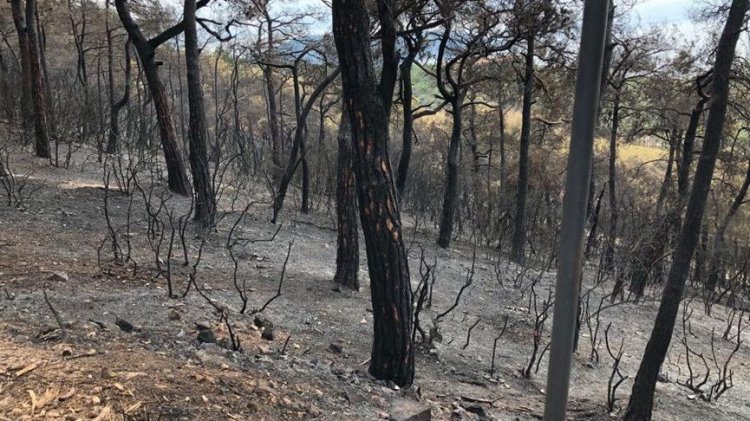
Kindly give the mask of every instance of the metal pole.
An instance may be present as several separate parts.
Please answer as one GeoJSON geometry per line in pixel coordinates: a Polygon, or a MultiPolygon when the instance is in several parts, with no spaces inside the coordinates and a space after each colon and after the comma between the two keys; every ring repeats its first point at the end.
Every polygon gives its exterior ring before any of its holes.
{"type": "Polygon", "coordinates": [[[558,266],[551,347],[548,374],[544,421],[565,421],[570,374],[582,265],[582,253],[593,148],[593,142],[603,61],[609,4],[609,0],[585,0],[571,133],[558,257],[558,266]]]}

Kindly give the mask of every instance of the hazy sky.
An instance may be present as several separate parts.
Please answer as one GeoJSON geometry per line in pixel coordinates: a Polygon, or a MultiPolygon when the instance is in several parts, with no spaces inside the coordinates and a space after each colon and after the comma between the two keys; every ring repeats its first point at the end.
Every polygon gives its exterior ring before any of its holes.
{"type": "MultiPolygon", "coordinates": [[[[691,35],[694,26],[690,20],[688,11],[698,3],[696,0],[639,0],[631,14],[635,22],[640,22],[646,26],[655,25],[664,25],[675,26],[688,35],[691,35]]],[[[288,1],[282,2],[284,7],[299,8],[312,7],[325,9],[320,0],[306,0],[288,1]]]]}
{"type": "Polygon", "coordinates": [[[640,0],[636,5],[632,13],[634,22],[639,22],[647,26],[655,25],[672,26],[677,28],[686,35],[690,36],[694,34],[694,24],[690,21],[689,14],[690,9],[696,6],[697,1],[683,0],[640,0]]]}
{"type": "MultiPolygon", "coordinates": [[[[685,39],[692,38],[696,35],[696,25],[690,20],[689,13],[691,9],[701,4],[702,0],[638,0],[634,8],[630,13],[633,24],[648,27],[654,25],[677,28],[684,35],[685,39]]],[[[311,33],[320,34],[330,31],[330,18],[327,6],[323,4],[321,0],[276,0],[271,4],[277,13],[286,13],[311,8],[324,13],[326,17],[323,21],[313,24],[309,29],[311,33]]],[[[180,10],[181,0],[161,0],[174,5],[177,14],[180,10]]],[[[210,15],[212,10],[202,11],[210,15]]],[[[615,0],[616,5],[619,1],[615,0]]]]}
{"type": "Polygon", "coordinates": [[[693,6],[695,2],[687,0],[640,0],[636,6],[634,12],[640,15],[644,22],[653,23],[682,23],[689,20],[687,14],[689,8],[693,6]]]}

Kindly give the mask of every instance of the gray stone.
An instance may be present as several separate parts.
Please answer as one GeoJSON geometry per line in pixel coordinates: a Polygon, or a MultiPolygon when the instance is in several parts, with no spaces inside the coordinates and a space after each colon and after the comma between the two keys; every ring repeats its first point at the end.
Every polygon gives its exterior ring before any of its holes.
{"type": "Polygon", "coordinates": [[[232,348],[232,344],[229,338],[223,337],[224,338],[219,338],[217,341],[217,346],[227,350],[231,350],[232,348]]]}
{"type": "Polygon", "coordinates": [[[136,329],[135,328],[131,323],[126,320],[119,318],[117,318],[115,322],[116,325],[124,332],[128,333],[132,332],[136,329]]]}
{"type": "Polygon", "coordinates": [[[481,405],[477,404],[471,404],[469,405],[465,405],[464,408],[466,411],[477,415],[480,419],[486,419],[488,415],[484,408],[481,405]]]}
{"type": "Polygon", "coordinates": [[[47,279],[48,281],[57,282],[68,282],[70,279],[66,272],[55,272],[50,275],[49,275],[47,279]]]}
{"type": "Polygon", "coordinates": [[[329,351],[335,354],[341,354],[343,351],[343,347],[341,344],[335,343],[331,343],[329,346],[329,351]]]}
{"type": "Polygon", "coordinates": [[[395,399],[392,404],[389,419],[392,421],[431,421],[431,408],[428,406],[418,402],[406,399],[395,399]]]}
{"type": "Polygon", "coordinates": [[[272,324],[264,326],[261,335],[263,339],[270,341],[274,340],[274,328],[272,324]]]}
{"type": "Polygon", "coordinates": [[[211,328],[211,323],[207,321],[199,321],[194,323],[197,330],[210,330],[211,328]]]}
{"type": "Polygon", "coordinates": [[[224,359],[222,356],[211,353],[203,349],[199,349],[195,355],[202,364],[216,366],[221,366],[221,364],[224,364],[224,359]]]}
{"type": "Polygon", "coordinates": [[[256,315],[254,318],[254,323],[256,327],[263,328],[269,326],[273,327],[273,323],[266,317],[262,315],[256,315]]]}
{"type": "Polygon", "coordinates": [[[173,308],[174,309],[170,309],[168,313],[169,320],[173,321],[177,321],[181,319],[181,315],[177,310],[173,308]]]}
{"type": "Polygon", "coordinates": [[[201,348],[202,349],[206,351],[207,353],[217,355],[223,355],[225,351],[225,350],[218,345],[219,344],[213,343],[208,342],[206,343],[202,343],[201,348]]]}
{"type": "Polygon", "coordinates": [[[203,329],[198,332],[197,339],[200,343],[216,343],[216,339],[215,335],[213,331],[209,329],[203,329]]]}

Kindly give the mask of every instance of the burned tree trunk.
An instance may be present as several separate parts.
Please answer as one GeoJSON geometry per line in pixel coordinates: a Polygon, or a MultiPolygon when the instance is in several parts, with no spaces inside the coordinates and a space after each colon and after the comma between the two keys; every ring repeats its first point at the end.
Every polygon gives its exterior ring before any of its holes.
{"type": "Polygon", "coordinates": [[[305,214],[308,214],[310,210],[310,172],[309,163],[307,157],[307,149],[305,140],[303,139],[300,145],[300,157],[302,165],[302,177],[301,206],[300,211],[305,214]]]}
{"type": "MultiPolygon", "coordinates": [[[[441,38],[437,56],[436,71],[436,80],[438,89],[443,99],[451,105],[452,128],[445,170],[445,182],[439,232],[437,243],[441,248],[448,248],[451,240],[458,197],[458,180],[460,160],[460,151],[462,131],[462,107],[466,92],[465,87],[460,84],[462,64],[459,68],[457,76],[451,76],[450,61],[446,63],[445,57],[452,30],[452,19],[445,22],[443,34],[441,38]]],[[[468,56],[463,56],[463,60],[467,60],[468,56]]]]}
{"type": "MultiPolygon", "coordinates": [[[[9,68],[3,52],[3,47],[0,47],[0,90],[3,92],[11,92],[11,80],[9,76],[9,68]]],[[[15,116],[14,112],[15,108],[15,98],[10,98],[6,97],[0,102],[0,106],[2,106],[7,122],[15,122],[15,116]]],[[[4,34],[0,34],[0,38],[9,48],[10,44],[4,34]]],[[[11,54],[15,59],[17,56],[11,50],[11,54]]]]}
{"type": "Polygon", "coordinates": [[[534,77],[534,48],[535,40],[533,35],[529,35],[526,40],[527,44],[527,49],[525,56],[524,88],[522,110],[522,124],[520,142],[518,183],[516,198],[516,208],[514,218],[514,231],[511,248],[511,259],[517,263],[523,264],[525,257],[526,229],[526,207],[529,179],[529,154],[531,131],[531,111],[533,99],[534,77]]]}
{"type": "MultiPolygon", "coordinates": [[[[629,290],[639,299],[643,294],[653,266],[666,245],[665,239],[671,235],[678,236],[682,220],[682,213],[688,199],[689,187],[689,176],[693,158],[694,146],[702,113],[709,98],[703,91],[710,81],[710,72],[700,76],[696,79],[697,91],[701,98],[692,110],[687,129],[683,139],[681,157],[677,170],[677,203],[660,219],[654,232],[637,251],[631,264],[631,278],[629,290]]],[[[664,205],[672,178],[674,156],[678,147],[675,134],[676,129],[671,136],[669,156],[665,175],[656,205],[656,212],[657,218],[661,217],[664,205]]]]}
{"type": "Polygon", "coordinates": [[[610,218],[609,222],[608,239],[605,250],[604,263],[606,270],[611,271],[614,267],[614,258],[617,233],[618,209],[617,192],[616,188],[617,176],[616,172],[617,148],[617,139],[619,124],[620,101],[619,92],[615,94],[612,115],[612,124],[609,142],[609,157],[608,161],[609,171],[608,182],[610,218]]]}
{"type": "Polygon", "coordinates": [[[50,139],[48,115],[47,110],[46,90],[41,66],[38,35],[35,22],[36,18],[36,0],[26,0],[25,14],[27,43],[29,55],[31,86],[31,91],[36,139],[35,146],[36,156],[44,158],[50,158],[50,150],[49,143],[50,139]]]}
{"type": "Polygon", "coordinates": [[[682,147],[681,159],[678,168],[678,193],[680,202],[683,203],[687,200],[688,193],[690,169],[692,164],[695,140],[696,140],[698,127],[706,105],[710,97],[703,92],[711,80],[711,72],[696,77],[697,92],[700,96],[700,100],[696,104],[691,112],[688,127],[686,131],[682,147]]]}
{"type": "Polygon", "coordinates": [[[407,38],[408,53],[400,65],[401,83],[401,94],[403,125],[402,138],[402,150],[397,169],[396,182],[397,190],[400,198],[403,198],[407,180],[413,145],[414,118],[413,101],[413,90],[411,73],[414,61],[421,48],[422,40],[421,34],[417,34],[416,41],[407,38]]]}
{"type": "Polygon", "coordinates": [[[112,67],[110,62],[109,72],[110,100],[110,130],[106,149],[106,153],[111,154],[119,152],[120,147],[119,144],[120,131],[119,122],[119,111],[125,106],[129,100],[130,94],[130,74],[131,70],[130,55],[130,42],[128,41],[125,46],[125,67],[124,80],[125,80],[123,96],[117,101],[114,100],[114,92],[112,67]]]}
{"type": "Polygon", "coordinates": [[[153,56],[149,58],[147,53],[143,52],[136,47],[142,62],[143,69],[156,111],[157,118],[162,146],[167,169],[169,191],[185,196],[189,196],[191,192],[182,155],[179,148],[176,136],[175,128],[171,112],[171,107],[164,86],[158,73],[158,68],[153,56]]]}
{"type": "Polygon", "coordinates": [[[189,141],[189,161],[191,169],[195,199],[195,212],[194,219],[206,227],[214,226],[216,210],[216,199],[211,179],[206,142],[208,135],[205,117],[205,109],[200,72],[200,55],[196,25],[196,0],[185,0],[184,8],[186,73],[188,89],[189,119],[188,137],[189,141]]]}
{"type": "Polygon", "coordinates": [[[270,65],[263,68],[263,73],[266,86],[266,93],[267,109],[270,129],[271,141],[271,155],[273,167],[272,170],[272,175],[276,174],[281,165],[280,150],[280,140],[278,116],[278,112],[276,102],[276,94],[273,76],[273,70],[270,65]]]}
{"type": "Polygon", "coordinates": [[[40,18],[38,3],[35,3],[34,8],[34,12],[36,25],[37,41],[38,39],[37,45],[39,60],[45,95],[48,126],[48,131],[51,141],[56,129],[54,107],[52,95],[50,91],[50,86],[51,86],[47,63],[46,56],[46,36],[44,26],[40,18]]]}
{"type": "MultiPolygon", "coordinates": [[[[133,19],[124,0],[115,0],[115,5],[120,19],[138,53],[143,71],[145,75],[157,115],[157,121],[168,174],[168,184],[170,191],[185,196],[189,196],[191,191],[184,163],[178,144],[169,100],[158,72],[159,63],[155,59],[156,48],[160,45],[182,32],[184,22],[179,23],[151,39],[147,40],[133,19]]],[[[197,7],[205,5],[208,0],[199,0],[197,7]]]]}
{"type": "Polygon", "coordinates": [[[11,8],[14,24],[18,38],[22,85],[21,88],[21,103],[22,133],[24,137],[24,143],[28,140],[33,122],[32,87],[31,67],[29,45],[28,37],[26,31],[26,22],[24,8],[20,0],[11,0],[11,8]]]}
{"type": "MultiPolygon", "coordinates": [[[[667,165],[656,202],[655,211],[657,218],[661,216],[666,202],[673,184],[673,177],[675,158],[679,144],[679,133],[677,127],[670,129],[669,142],[669,150],[667,160],[667,165]]],[[[678,203],[678,207],[680,207],[680,211],[676,213],[680,214],[684,201],[682,204],[678,203]]],[[[679,222],[679,214],[677,219],[679,222]]]]}
{"type": "Polygon", "coordinates": [[[403,198],[405,189],[412,152],[414,121],[412,106],[413,96],[413,91],[411,79],[411,63],[414,60],[409,61],[409,56],[401,63],[402,99],[403,126],[402,137],[402,150],[397,169],[396,184],[399,197],[403,198]]]}
{"type": "MultiPolygon", "coordinates": [[[[93,110],[89,85],[86,55],[87,49],[85,44],[87,33],[86,3],[82,1],[79,6],[81,20],[77,23],[74,17],[72,0],[68,0],[67,4],[68,10],[68,14],[74,45],[77,55],[77,69],[76,76],[83,93],[83,108],[79,114],[79,123],[81,130],[79,141],[85,144],[88,140],[92,131],[91,126],[90,117],[93,110]]],[[[100,146],[96,151],[101,154],[100,146]]]]}
{"type": "Polygon", "coordinates": [[[352,166],[353,153],[352,148],[351,119],[344,107],[342,113],[338,136],[337,183],[336,197],[338,230],[337,243],[336,272],[333,280],[338,288],[346,288],[358,291],[360,287],[358,277],[359,260],[357,219],[356,208],[356,184],[352,166]]]}
{"type": "MultiPolygon", "coordinates": [[[[120,134],[119,121],[119,111],[126,105],[129,100],[130,94],[130,84],[131,62],[130,52],[131,44],[130,40],[127,41],[124,48],[125,54],[124,90],[123,95],[119,100],[115,100],[114,75],[114,59],[112,30],[109,25],[109,13],[106,13],[105,27],[107,42],[108,80],[108,85],[110,104],[110,129],[106,149],[106,153],[111,154],[119,152],[119,138],[120,134]]],[[[107,1],[107,9],[109,6],[109,1],[107,1]]]]}
{"type": "Polygon", "coordinates": [[[748,166],[744,180],[731,205],[721,222],[717,228],[714,239],[713,249],[708,268],[708,276],[705,287],[709,294],[713,294],[718,283],[722,269],[722,262],[725,251],[725,233],[730,223],[744,202],[750,185],[750,160],[748,166]]]}
{"type": "Polygon", "coordinates": [[[301,160],[297,156],[300,151],[304,146],[305,123],[314,103],[326,88],[339,75],[340,70],[337,68],[320,83],[309,97],[299,116],[293,142],[285,172],[283,173],[273,206],[273,214],[272,223],[276,222],[281,211],[289,185],[301,160]]]}
{"type": "Polygon", "coordinates": [[[463,92],[455,93],[452,103],[452,119],[453,117],[452,129],[446,165],[446,179],[439,233],[437,244],[443,248],[448,248],[450,244],[455,218],[455,212],[457,204],[459,165],[462,130],[463,125],[462,122],[463,92]]]}
{"type": "MultiPolygon", "coordinates": [[[[271,176],[275,180],[281,167],[281,138],[279,116],[279,112],[276,100],[276,90],[274,78],[274,71],[273,67],[269,65],[264,65],[262,70],[266,87],[266,96],[268,119],[271,138],[271,155],[273,167],[271,176]]],[[[267,48],[271,51],[275,46],[273,20],[269,14],[266,5],[262,9],[265,20],[267,48]]]]}
{"type": "Polygon", "coordinates": [[[499,102],[498,112],[499,116],[498,120],[499,126],[498,136],[499,140],[499,165],[500,197],[506,197],[505,192],[506,194],[508,186],[507,177],[507,170],[506,172],[507,164],[506,139],[506,133],[505,110],[502,103],[502,98],[499,102]]]}
{"type": "Polygon", "coordinates": [[[682,210],[685,202],[680,201],[671,209],[667,212],[662,211],[667,198],[671,184],[675,151],[677,141],[673,131],[670,142],[670,149],[667,161],[667,165],[656,205],[656,229],[644,237],[641,244],[633,255],[630,262],[630,280],[629,291],[635,295],[636,301],[642,297],[650,277],[658,278],[656,269],[662,269],[659,265],[668,244],[666,240],[675,229],[679,231],[682,210]]]}
{"type": "MultiPolygon", "coordinates": [[[[341,67],[345,103],[349,110],[352,129],[352,139],[361,223],[365,239],[369,270],[374,321],[374,333],[369,372],[378,379],[391,380],[402,387],[411,385],[414,378],[414,350],[412,342],[413,311],[407,256],[403,241],[400,215],[388,152],[388,118],[392,91],[396,63],[385,59],[381,84],[376,81],[369,36],[369,18],[364,0],[333,0],[333,31],[341,67]]],[[[395,40],[393,5],[392,0],[378,0],[378,7],[383,35],[383,55],[393,51],[395,40]]]]}
{"type": "Polygon", "coordinates": [[[667,354],[690,266],[690,261],[696,247],[717,158],[721,144],[722,132],[726,114],[729,91],[729,78],[737,42],[750,1],[746,0],[733,0],[730,9],[727,21],[717,47],[714,67],[713,98],[709,110],[703,146],[687,205],[685,220],[664,291],[652,333],[645,350],[634,384],[628,407],[623,419],[627,421],[651,420],[655,387],[660,368],[667,354]]]}

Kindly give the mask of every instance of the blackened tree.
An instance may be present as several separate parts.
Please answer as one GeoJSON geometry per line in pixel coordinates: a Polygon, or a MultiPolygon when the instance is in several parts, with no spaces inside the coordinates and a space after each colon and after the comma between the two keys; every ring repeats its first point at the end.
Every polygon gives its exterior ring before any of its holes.
{"type": "Polygon", "coordinates": [[[441,10],[444,28],[438,49],[436,73],[437,86],[444,100],[450,105],[453,122],[446,165],[446,175],[439,233],[437,244],[443,248],[449,247],[453,230],[458,197],[459,155],[463,130],[463,121],[462,114],[468,88],[482,80],[480,76],[470,74],[469,70],[481,59],[498,52],[510,49],[519,37],[512,37],[504,28],[505,10],[497,9],[484,2],[465,2],[461,8],[454,5],[444,5],[441,10]],[[471,16],[468,24],[461,17],[471,16]],[[460,29],[455,31],[454,25],[460,29]]]}
{"type": "Polygon", "coordinates": [[[207,140],[208,136],[200,68],[200,53],[198,43],[196,8],[196,0],[185,0],[184,9],[185,50],[186,75],[188,88],[189,120],[188,138],[189,142],[189,161],[191,169],[195,199],[195,210],[194,219],[207,227],[214,225],[216,210],[216,198],[210,172],[207,148],[207,140]]]}
{"type": "Polygon", "coordinates": [[[19,41],[19,47],[21,58],[23,86],[24,92],[23,97],[24,113],[32,111],[31,115],[35,130],[35,149],[37,157],[50,158],[50,149],[49,145],[50,137],[45,82],[42,71],[41,55],[39,47],[40,43],[37,30],[36,15],[36,0],[26,0],[24,8],[21,0],[12,0],[11,5],[15,25],[19,41]]]}
{"type": "Polygon", "coordinates": [[[548,50],[554,50],[552,43],[559,42],[559,37],[550,36],[556,35],[570,26],[570,12],[563,3],[546,0],[535,0],[531,1],[516,1],[514,7],[515,21],[513,27],[520,38],[524,41],[525,49],[521,54],[523,61],[523,71],[521,77],[523,85],[522,122],[518,163],[518,177],[516,197],[516,207],[514,215],[514,230],[511,247],[511,258],[518,263],[523,263],[525,259],[525,246],[527,239],[527,222],[526,210],[529,182],[529,153],[531,141],[532,107],[534,100],[534,88],[537,83],[535,67],[535,58],[539,51],[548,50]]]}
{"type": "Polygon", "coordinates": [[[388,120],[397,74],[398,61],[395,50],[396,34],[393,0],[378,0],[377,7],[381,30],[382,73],[379,82],[376,76],[372,58],[369,14],[364,0],[333,0],[333,31],[339,58],[343,83],[344,99],[351,121],[354,169],[356,175],[360,216],[367,253],[374,321],[374,333],[369,371],[376,378],[393,381],[400,386],[410,386],[414,378],[414,349],[412,341],[413,314],[411,289],[406,251],[404,246],[399,206],[388,153],[388,120]]]}
{"type": "Polygon", "coordinates": [[[338,142],[336,204],[337,208],[337,243],[336,272],[333,280],[338,289],[344,288],[359,290],[360,286],[358,277],[359,261],[359,244],[356,214],[356,183],[352,166],[353,156],[351,130],[351,120],[345,107],[342,114],[337,137],[338,142]]]}
{"type": "MultiPolygon", "coordinates": [[[[176,194],[187,196],[191,191],[183,159],[178,145],[171,106],[165,87],[159,75],[159,63],[156,59],[156,49],[165,42],[182,33],[184,26],[184,20],[148,40],[133,18],[125,0],[115,0],[115,4],[118,15],[138,54],[148,85],[157,115],[161,142],[167,168],[169,189],[176,194]]],[[[205,6],[209,0],[198,0],[197,7],[205,6]]]]}
{"type": "Polygon", "coordinates": [[[726,23],[718,44],[713,71],[713,84],[712,99],[707,120],[703,146],[688,201],[685,219],[669,273],[652,333],[645,350],[633,387],[627,410],[623,418],[627,421],[651,420],[655,387],[660,368],[667,354],[680,304],[689,272],[690,262],[696,247],[718,154],[720,149],[729,93],[729,80],[737,42],[743,26],[750,2],[749,0],[733,0],[731,5],[726,23]]]}

